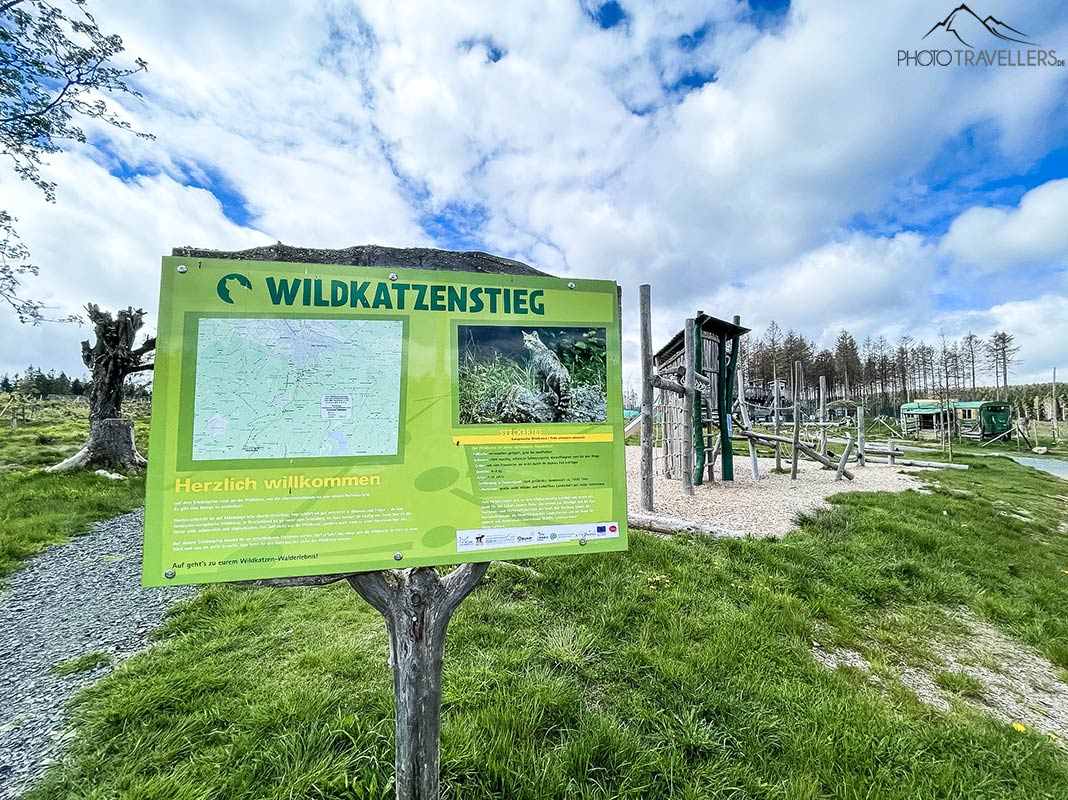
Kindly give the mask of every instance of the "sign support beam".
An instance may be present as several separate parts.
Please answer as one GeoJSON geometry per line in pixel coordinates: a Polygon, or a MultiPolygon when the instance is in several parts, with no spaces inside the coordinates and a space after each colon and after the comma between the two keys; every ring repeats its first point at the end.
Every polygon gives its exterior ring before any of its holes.
{"type": "Polygon", "coordinates": [[[390,641],[390,664],[393,669],[396,735],[395,746],[396,800],[438,800],[440,793],[440,735],[443,658],[447,626],[456,608],[477,587],[488,570],[490,562],[466,563],[442,576],[435,567],[234,582],[241,585],[280,588],[324,586],[344,580],[385,619],[390,641]]]}
{"type": "Polygon", "coordinates": [[[438,800],[440,791],[440,736],[443,658],[447,626],[455,609],[477,586],[488,570],[489,562],[465,564],[442,577],[435,567],[353,574],[347,580],[357,593],[384,616],[390,638],[390,662],[393,668],[396,730],[395,763],[396,800],[438,800]]]}

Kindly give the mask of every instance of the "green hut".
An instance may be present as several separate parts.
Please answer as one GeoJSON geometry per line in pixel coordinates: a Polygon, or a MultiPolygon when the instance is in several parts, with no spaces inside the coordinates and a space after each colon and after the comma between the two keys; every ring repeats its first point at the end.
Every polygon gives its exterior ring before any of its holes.
{"type": "Polygon", "coordinates": [[[953,420],[945,404],[936,400],[919,400],[914,402],[905,403],[900,406],[900,426],[904,435],[913,438],[941,438],[946,427],[952,430],[953,420]]]}
{"type": "Polygon", "coordinates": [[[1002,401],[970,401],[951,403],[959,436],[974,439],[989,439],[1005,434],[1011,430],[1011,409],[1009,403],[1002,401]]]}

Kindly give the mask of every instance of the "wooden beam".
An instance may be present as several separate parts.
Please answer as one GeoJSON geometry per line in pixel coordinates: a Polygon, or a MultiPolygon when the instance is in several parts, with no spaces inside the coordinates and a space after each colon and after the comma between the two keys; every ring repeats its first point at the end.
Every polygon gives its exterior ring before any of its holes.
{"type": "Polygon", "coordinates": [[[794,376],[793,429],[791,463],[791,480],[796,480],[798,473],[799,444],[801,427],[800,418],[801,365],[799,360],[794,363],[794,376]]]}
{"type": "Polygon", "coordinates": [[[693,419],[695,390],[693,365],[695,348],[694,331],[695,323],[694,319],[686,319],[684,325],[684,364],[686,365],[682,428],[682,486],[683,494],[694,496],[694,436],[693,419]]]}
{"type": "Polygon", "coordinates": [[[828,453],[827,442],[827,435],[824,426],[827,421],[827,407],[826,403],[827,387],[827,380],[825,375],[819,376],[819,421],[821,425],[819,440],[819,450],[825,457],[828,453]]]}
{"type": "Polygon", "coordinates": [[[1052,425],[1052,437],[1055,444],[1059,441],[1059,418],[1058,409],[1057,386],[1057,376],[1056,367],[1053,368],[1052,393],[1051,415],[1052,425]]]}
{"type": "Polygon", "coordinates": [[[695,486],[703,484],[704,470],[706,459],[706,445],[704,435],[702,381],[706,377],[702,374],[703,366],[703,344],[701,331],[695,321],[694,330],[694,363],[687,366],[693,374],[694,386],[693,413],[694,438],[693,445],[695,462],[693,472],[693,481],[695,486]]]}
{"type": "Polygon", "coordinates": [[[719,423],[721,448],[720,453],[721,464],[720,475],[722,481],[733,481],[733,458],[730,439],[730,410],[731,384],[727,356],[727,340],[720,335],[718,343],[718,363],[719,367],[716,397],[719,423]]]}
{"type": "MultiPolygon", "coordinates": [[[[773,399],[774,407],[773,429],[776,436],[780,435],[780,391],[779,382],[777,376],[777,368],[775,363],[773,363],[773,381],[774,395],[773,399]]],[[[781,471],[781,444],[776,441],[775,450],[775,468],[776,472],[781,471]]]]}
{"type": "Polygon", "coordinates": [[[893,461],[887,458],[869,456],[868,461],[875,463],[884,463],[899,466],[909,466],[953,469],[964,470],[969,469],[968,465],[955,463],[923,461],[908,459],[896,459],[893,461]]]}
{"type": "Polygon", "coordinates": [[[642,284],[639,288],[640,295],[639,302],[642,383],[641,408],[641,432],[640,436],[641,456],[641,495],[640,502],[642,510],[650,513],[653,509],[653,382],[653,362],[651,333],[650,284],[642,284]]]}
{"type": "Polygon", "coordinates": [[[663,534],[694,533],[721,538],[744,538],[748,535],[744,532],[715,526],[691,520],[673,517],[632,513],[628,515],[628,527],[663,534]]]}
{"type": "MultiPolygon", "coordinates": [[[[829,457],[823,455],[816,449],[803,442],[796,440],[796,448],[803,453],[819,463],[831,469],[837,469],[838,465],[831,461],[829,457]]],[[[743,432],[741,435],[753,441],[763,444],[769,448],[774,446],[774,440],[777,438],[770,434],[764,434],[756,432],[743,432]]],[[[843,474],[847,479],[852,480],[855,476],[846,469],[843,474]]]]}
{"type": "Polygon", "coordinates": [[[854,445],[854,441],[851,435],[847,434],[848,441],[844,450],[837,469],[835,481],[841,481],[854,445]]]}
{"type": "Polygon", "coordinates": [[[681,396],[685,396],[686,392],[686,387],[682,384],[676,382],[668,378],[665,378],[659,375],[654,375],[650,383],[652,387],[662,390],[670,391],[681,396]]]}
{"type": "Polygon", "coordinates": [[[865,448],[866,423],[865,418],[865,410],[862,403],[857,409],[857,462],[859,467],[865,466],[866,453],[865,448]]]}

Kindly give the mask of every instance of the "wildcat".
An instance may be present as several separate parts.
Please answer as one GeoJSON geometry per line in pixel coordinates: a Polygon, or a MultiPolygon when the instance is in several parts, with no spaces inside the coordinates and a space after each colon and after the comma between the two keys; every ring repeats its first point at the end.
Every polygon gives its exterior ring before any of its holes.
{"type": "Polygon", "coordinates": [[[569,372],[564,366],[557,355],[542,342],[537,331],[528,332],[522,332],[524,346],[531,352],[531,360],[544,389],[554,395],[556,399],[555,419],[559,420],[567,416],[571,402],[571,385],[569,372]]]}

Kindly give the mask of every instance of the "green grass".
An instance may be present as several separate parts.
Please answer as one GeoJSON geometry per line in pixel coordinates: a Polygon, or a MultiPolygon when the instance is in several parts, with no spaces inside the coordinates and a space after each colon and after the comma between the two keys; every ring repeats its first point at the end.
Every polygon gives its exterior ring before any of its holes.
{"type": "MultiPolygon", "coordinates": [[[[85,443],[88,437],[88,413],[85,407],[47,404],[39,420],[12,428],[5,422],[0,428],[0,472],[50,466],[77,452],[85,443]]],[[[147,454],[148,418],[135,419],[135,436],[138,448],[143,454],[147,454]]]]}
{"type": "Polygon", "coordinates": [[[135,476],[123,481],[116,481],[87,472],[72,474],[50,474],[40,470],[25,472],[11,472],[0,474],[0,578],[16,570],[23,560],[50,545],[66,541],[69,536],[85,532],[94,523],[134,509],[143,504],[145,491],[143,476],[135,476]]]}
{"type": "Polygon", "coordinates": [[[937,672],[934,677],[934,682],[951,693],[967,697],[980,697],[983,692],[983,683],[978,679],[963,672],[937,672]]]}
{"type": "MultiPolygon", "coordinates": [[[[600,798],[766,798],[770,799],[1063,798],[1068,781],[1068,756],[1048,739],[964,709],[937,713],[903,690],[880,689],[854,670],[826,671],[809,656],[810,643],[856,647],[882,675],[899,659],[923,663],[932,638],[953,630],[962,607],[1031,644],[1062,669],[1068,669],[1068,537],[1053,532],[1065,516],[1063,483],[994,458],[965,471],[931,476],[933,494],[841,494],[781,542],[653,538],[635,532],[629,553],[529,561],[540,574],[494,566],[489,581],[464,602],[451,623],[445,664],[442,766],[445,798],[528,800],[600,798]],[[995,498],[1029,510],[1031,522],[1000,515],[995,498]]],[[[161,629],[158,643],[77,698],[77,732],[68,761],[52,769],[27,800],[274,799],[348,800],[392,796],[392,696],[384,623],[347,586],[315,590],[271,590],[213,586],[182,606],[161,629]]]]}
{"type": "Polygon", "coordinates": [[[513,386],[518,385],[537,393],[540,389],[534,366],[528,362],[521,364],[514,360],[497,355],[493,359],[481,361],[468,356],[459,363],[458,390],[459,420],[461,424],[488,422],[500,422],[498,417],[479,408],[481,403],[500,397],[513,386]]]}
{"type": "Polygon", "coordinates": [[[110,664],[113,660],[110,654],[100,651],[93,651],[56,663],[51,671],[55,674],[63,676],[92,670],[99,666],[110,664]]]}
{"type": "MultiPolygon", "coordinates": [[[[15,571],[23,560],[50,545],[66,541],[69,536],[85,532],[94,523],[134,509],[144,504],[144,475],[131,476],[128,480],[116,481],[87,472],[67,474],[49,474],[38,468],[55,463],[77,451],[86,442],[89,422],[72,412],[70,418],[48,419],[15,428],[0,428],[0,573],[0,578],[15,571]]],[[[147,420],[134,422],[139,448],[146,448],[147,420]]]]}

